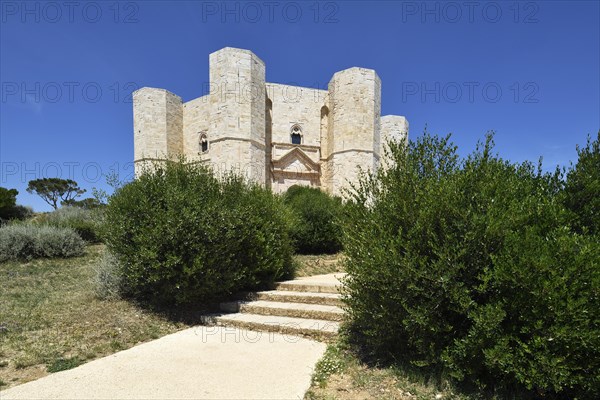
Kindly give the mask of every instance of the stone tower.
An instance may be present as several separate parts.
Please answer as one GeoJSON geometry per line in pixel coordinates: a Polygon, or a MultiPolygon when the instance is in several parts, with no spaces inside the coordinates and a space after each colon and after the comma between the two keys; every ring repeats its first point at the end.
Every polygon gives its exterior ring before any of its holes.
{"type": "Polygon", "coordinates": [[[347,181],[354,182],[357,177],[359,168],[374,171],[377,167],[380,155],[380,125],[381,81],[374,70],[359,68],[355,67],[335,73],[329,84],[330,125],[329,150],[327,154],[331,176],[329,191],[335,195],[341,195],[347,181]]]}
{"type": "Polygon", "coordinates": [[[134,154],[135,162],[141,165],[136,165],[136,169],[142,165],[165,159],[169,157],[174,157],[183,153],[183,111],[181,98],[163,89],[159,89],[144,87],[133,93],[134,117],[134,154]]]}
{"type": "Polygon", "coordinates": [[[231,48],[225,48],[209,55],[210,71],[210,90],[209,97],[210,121],[208,129],[211,158],[222,165],[218,168],[232,169],[238,171],[248,178],[261,183],[265,183],[265,153],[267,145],[265,141],[265,63],[250,51],[231,48]]]}

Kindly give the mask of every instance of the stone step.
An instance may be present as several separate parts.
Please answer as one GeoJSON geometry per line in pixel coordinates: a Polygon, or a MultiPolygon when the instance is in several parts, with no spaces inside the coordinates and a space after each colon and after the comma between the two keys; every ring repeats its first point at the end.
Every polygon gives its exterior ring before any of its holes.
{"type": "Polygon", "coordinates": [[[218,316],[213,320],[219,325],[224,326],[232,326],[252,330],[275,332],[285,334],[309,336],[316,339],[324,339],[331,338],[336,336],[340,326],[339,322],[316,319],[297,318],[280,316],[270,316],[254,314],[237,313],[218,316]]]}
{"type": "Polygon", "coordinates": [[[283,291],[274,290],[270,291],[265,291],[256,293],[256,299],[261,300],[296,303],[315,304],[338,306],[343,305],[341,295],[337,293],[317,293],[294,291],[283,291]]]}
{"type": "Polygon", "coordinates": [[[298,279],[281,282],[276,285],[276,290],[285,291],[294,291],[320,293],[339,293],[341,286],[339,279],[346,275],[342,273],[335,274],[319,275],[315,276],[298,278],[298,279]]]}
{"type": "Polygon", "coordinates": [[[283,291],[313,292],[314,293],[339,293],[338,287],[334,284],[312,283],[308,283],[293,281],[288,282],[282,282],[276,285],[276,290],[283,291]]]}
{"type": "Polygon", "coordinates": [[[311,304],[288,302],[281,302],[259,300],[255,301],[240,301],[221,303],[221,310],[228,312],[238,312],[250,314],[254,314],[278,316],[325,320],[332,321],[342,321],[345,313],[342,309],[336,306],[316,304],[311,304]]]}

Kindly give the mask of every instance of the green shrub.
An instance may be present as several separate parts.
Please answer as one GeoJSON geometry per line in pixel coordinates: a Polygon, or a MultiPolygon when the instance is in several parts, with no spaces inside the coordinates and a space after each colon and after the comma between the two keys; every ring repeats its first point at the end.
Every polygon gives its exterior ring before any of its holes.
{"type": "Polygon", "coordinates": [[[578,160],[574,167],[568,171],[564,196],[566,207],[574,213],[574,226],[580,232],[586,231],[595,234],[600,234],[600,130],[594,142],[589,137],[585,148],[577,148],[578,156],[578,160]]]}
{"type": "Polygon", "coordinates": [[[545,174],[528,163],[512,164],[492,154],[492,136],[470,156],[461,162],[451,141],[426,134],[411,144],[390,144],[389,155],[395,160],[395,166],[372,177],[364,176],[351,195],[344,227],[347,279],[347,298],[354,337],[378,357],[407,360],[417,366],[444,370],[457,379],[489,389],[514,391],[527,390],[541,394],[556,394],[573,398],[597,398],[600,394],[600,246],[597,238],[580,235],[569,230],[569,215],[560,201],[562,178],[559,173],[545,174]]]}
{"type": "Polygon", "coordinates": [[[241,290],[265,286],[292,274],[291,259],[292,249],[288,231],[285,206],[270,192],[255,185],[244,184],[239,178],[230,176],[218,181],[206,168],[179,162],[170,162],[165,165],[144,173],[139,178],[117,190],[110,199],[106,210],[106,244],[118,261],[124,294],[154,303],[188,303],[213,299],[241,290]]]}
{"type": "Polygon", "coordinates": [[[16,197],[19,192],[15,189],[7,189],[0,186],[0,225],[3,221],[5,222],[11,220],[23,220],[29,218],[33,215],[33,210],[29,207],[22,206],[16,204],[16,197]]]}
{"type": "Polygon", "coordinates": [[[291,209],[296,217],[291,229],[291,235],[295,243],[297,252],[304,254],[310,254],[335,253],[341,251],[341,228],[339,224],[342,208],[341,199],[327,194],[316,188],[295,185],[289,188],[284,197],[284,201],[291,209]]]}
{"type": "Polygon", "coordinates": [[[4,210],[3,214],[0,218],[0,222],[5,221],[24,221],[29,219],[33,217],[34,213],[32,208],[28,206],[16,205],[4,210]]]}
{"type": "Polygon", "coordinates": [[[10,212],[12,208],[16,206],[16,198],[19,192],[15,189],[8,189],[0,186],[0,220],[5,219],[9,219],[10,212]]]}
{"type": "Polygon", "coordinates": [[[73,230],[66,228],[60,228],[48,226],[41,226],[28,224],[0,226],[0,262],[11,260],[22,259],[29,260],[34,258],[49,257],[70,257],[80,255],[84,252],[85,243],[73,230]]]}
{"type": "Polygon", "coordinates": [[[47,371],[50,373],[54,373],[67,370],[72,369],[82,364],[84,362],[77,357],[73,358],[58,358],[47,364],[47,371]]]}
{"type": "Polygon", "coordinates": [[[103,209],[95,209],[91,210],[83,208],[70,206],[64,206],[54,211],[43,215],[35,221],[36,223],[49,225],[58,227],[71,228],[83,239],[88,242],[95,243],[100,241],[100,232],[102,213],[103,209]]]}

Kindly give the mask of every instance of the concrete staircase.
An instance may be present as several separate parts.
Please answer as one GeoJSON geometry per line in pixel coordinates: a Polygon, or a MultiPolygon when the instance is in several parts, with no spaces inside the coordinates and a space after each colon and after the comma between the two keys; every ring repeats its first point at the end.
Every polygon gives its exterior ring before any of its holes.
{"type": "Polygon", "coordinates": [[[221,303],[221,311],[228,313],[216,317],[215,321],[218,325],[227,326],[232,326],[254,330],[306,336],[320,340],[325,340],[335,336],[344,317],[339,289],[341,285],[339,280],[344,274],[337,273],[300,278],[279,283],[274,290],[255,293],[250,300],[221,303]]]}

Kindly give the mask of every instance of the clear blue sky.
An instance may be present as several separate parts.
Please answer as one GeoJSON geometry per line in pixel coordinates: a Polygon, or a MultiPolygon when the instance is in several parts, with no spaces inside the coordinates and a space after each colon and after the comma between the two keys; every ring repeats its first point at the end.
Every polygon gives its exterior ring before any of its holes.
{"type": "Polygon", "coordinates": [[[488,130],[496,130],[497,149],[503,157],[516,161],[544,159],[545,170],[576,160],[575,146],[600,129],[600,9],[598,1],[396,2],[272,2],[154,1],[28,2],[0,1],[0,167],[0,186],[19,189],[18,202],[41,211],[50,209],[42,200],[25,192],[28,180],[46,176],[72,178],[89,191],[93,186],[106,188],[104,174],[115,168],[123,179],[131,178],[133,151],[132,106],[128,95],[139,86],[163,87],[181,96],[186,101],[202,95],[208,79],[208,54],[226,46],[250,49],[267,63],[267,81],[324,88],[335,71],[355,66],[375,69],[382,80],[382,114],[400,114],[408,117],[412,139],[421,134],[426,124],[430,132],[442,135],[451,132],[462,154],[468,154],[488,130]]]}

